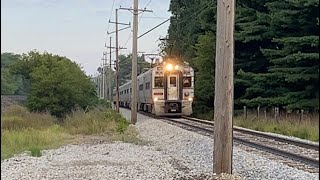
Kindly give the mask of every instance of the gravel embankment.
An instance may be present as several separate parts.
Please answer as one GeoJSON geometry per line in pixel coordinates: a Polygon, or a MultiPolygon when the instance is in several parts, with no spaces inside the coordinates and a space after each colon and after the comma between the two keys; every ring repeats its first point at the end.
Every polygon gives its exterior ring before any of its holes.
{"type": "MultiPolygon", "coordinates": [[[[137,145],[119,142],[113,143],[86,143],[75,145],[68,145],[58,149],[49,150],[43,151],[43,156],[39,157],[31,157],[25,153],[1,162],[1,179],[108,179],[112,180],[119,179],[191,179],[211,179],[212,165],[213,140],[207,137],[175,127],[175,126],[144,116],[138,114],[138,122],[135,126],[139,132],[139,137],[144,141],[148,142],[147,145],[137,145]]],[[[244,151],[234,147],[234,174],[239,175],[248,179],[306,179],[310,180],[314,179],[318,179],[318,174],[310,174],[278,163],[244,151]]],[[[222,179],[241,179],[238,177],[231,177],[227,175],[223,175],[222,179]]],[[[127,110],[121,110],[126,117],[130,117],[130,112],[127,110]]]]}

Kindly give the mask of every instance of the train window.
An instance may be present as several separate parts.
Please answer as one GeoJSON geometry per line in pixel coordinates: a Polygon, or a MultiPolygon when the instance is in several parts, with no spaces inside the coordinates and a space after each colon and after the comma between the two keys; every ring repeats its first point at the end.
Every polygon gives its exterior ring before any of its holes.
{"type": "Polygon", "coordinates": [[[155,77],[154,86],[156,88],[160,88],[164,87],[164,78],[162,77],[155,77]]]}
{"type": "Polygon", "coordinates": [[[177,85],[176,81],[176,77],[170,77],[170,87],[176,87],[177,85]]]}
{"type": "Polygon", "coordinates": [[[130,94],[132,92],[132,88],[130,88],[130,94]]]}
{"type": "Polygon", "coordinates": [[[147,82],[146,85],[146,89],[150,89],[150,82],[147,82]]]}
{"type": "Polygon", "coordinates": [[[143,84],[139,85],[139,90],[142,91],[143,89],[143,84]]]}
{"type": "Polygon", "coordinates": [[[183,87],[191,87],[191,77],[184,77],[183,80],[183,87]]]}

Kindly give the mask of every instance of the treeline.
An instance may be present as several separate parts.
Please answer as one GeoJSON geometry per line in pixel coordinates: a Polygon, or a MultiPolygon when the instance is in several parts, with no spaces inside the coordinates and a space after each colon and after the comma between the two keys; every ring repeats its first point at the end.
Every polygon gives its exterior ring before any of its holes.
{"type": "Polygon", "coordinates": [[[19,88],[28,95],[26,104],[29,110],[36,112],[49,112],[53,115],[60,118],[64,117],[69,113],[78,108],[85,109],[98,103],[95,86],[88,76],[84,72],[79,65],[67,58],[45,52],[46,53],[40,53],[36,51],[32,51],[27,54],[17,55],[10,53],[5,53],[1,55],[1,65],[3,65],[2,70],[5,69],[5,74],[1,71],[1,85],[6,85],[5,91],[15,94],[19,93],[19,88]],[[23,88],[20,82],[10,81],[13,79],[28,83],[28,88],[23,88]]]}
{"type": "Polygon", "coordinates": [[[21,56],[17,54],[11,53],[2,53],[1,56],[1,94],[4,95],[25,95],[27,92],[30,85],[30,82],[22,77],[23,76],[13,74],[10,70],[10,66],[15,63],[19,60],[21,56]]]}
{"type": "MultiPolygon", "coordinates": [[[[127,55],[119,55],[119,79],[120,85],[121,85],[131,80],[132,70],[132,58],[131,54],[127,55]]],[[[143,56],[138,56],[137,59],[137,71],[138,75],[148,70],[149,69],[150,65],[149,63],[145,61],[143,56]]]]}
{"type": "MultiPolygon", "coordinates": [[[[244,106],[251,107],[279,107],[291,110],[300,109],[315,111],[319,111],[319,0],[257,0],[253,1],[239,0],[236,3],[235,30],[235,105],[235,109],[240,109],[244,106]]],[[[168,31],[169,40],[162,44],[163,50],[168,54],[176,56],[190,63],[196,70],[195,80],[195,112],[199,114],[212,110],[214,102],[214,87],[216,23],[216,0],[191,0],[185,1],[171,0],[169,10],[172,14],[168,31]]]]}

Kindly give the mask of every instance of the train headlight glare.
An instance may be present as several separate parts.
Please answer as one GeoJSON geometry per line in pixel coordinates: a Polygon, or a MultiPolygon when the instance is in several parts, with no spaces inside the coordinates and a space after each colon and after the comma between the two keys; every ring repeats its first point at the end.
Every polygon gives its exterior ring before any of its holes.
{"type": "Polygon", "coordinates": [[[173,69],[173,65],[172,64],[168,64],[167,66],[166,64],[166,70],[171,71],[173,69]]]}
{"type": "Polygon", "coordinates": [[[175,70],[178,70],[179,68],[179,66],[177,64],[175,67],[175,70]]]}
{"type": "Polygon", "coordinates": [[[189,97],[188,100],[191,101],[194,99],[191,97],[189,97]]]}
{"type": "Polygon", "coordinates": [[[158,98],[156,97],[152,100],[154,100],[154,102],[158,101],[158,98]]]}

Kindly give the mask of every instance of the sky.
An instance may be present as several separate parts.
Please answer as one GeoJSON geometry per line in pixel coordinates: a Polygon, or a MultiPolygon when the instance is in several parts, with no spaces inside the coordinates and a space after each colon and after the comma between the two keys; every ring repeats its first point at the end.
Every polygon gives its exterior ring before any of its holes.
{"type": "MultiPolygon", "coordinates": [[[[109,52],[104,43],[109,44],[109,37],[112,36],[112,46],[115,46],[115,33],[109,35],[106,33],[115,31],[115,24],[108,23],[109,19],[113,22],[115,21],[115,9],[120,7],[129,8],[133,8],[133,0],[1,0],[1,53],[6,52],[10,52],[19,54],[26,53],[35,49],[41,52],[47,51],[47,52],[64,56],[80,64],[88,75],[94,75],[102,62],[103,52],[109,52]]],[[[145,12],[139,15],[138,36],[154,27],[169,18],[171,14],[168,11],[170,0],[139,0],[139,9],[144,9],[148,4],[147,9],[154,12],[145,12]]],[[[148,53],[159,53],[159,37],[166,37],[169,21],[138,40],[138,51],[148,53]]],[[[119,22],[124,23],[131,23],[131,28],[119,32],[119,45],[128,49],[121,50],[118,54],[128,54],[132,52],[132,25],[133,17],[132,13],[126,10],[119,10],[119,22]]],[[[127,26],[119,25],[119,30],[127,26]]],[[[115,53],[112,53],[112,59],[115,60],[115,53]]]]}

